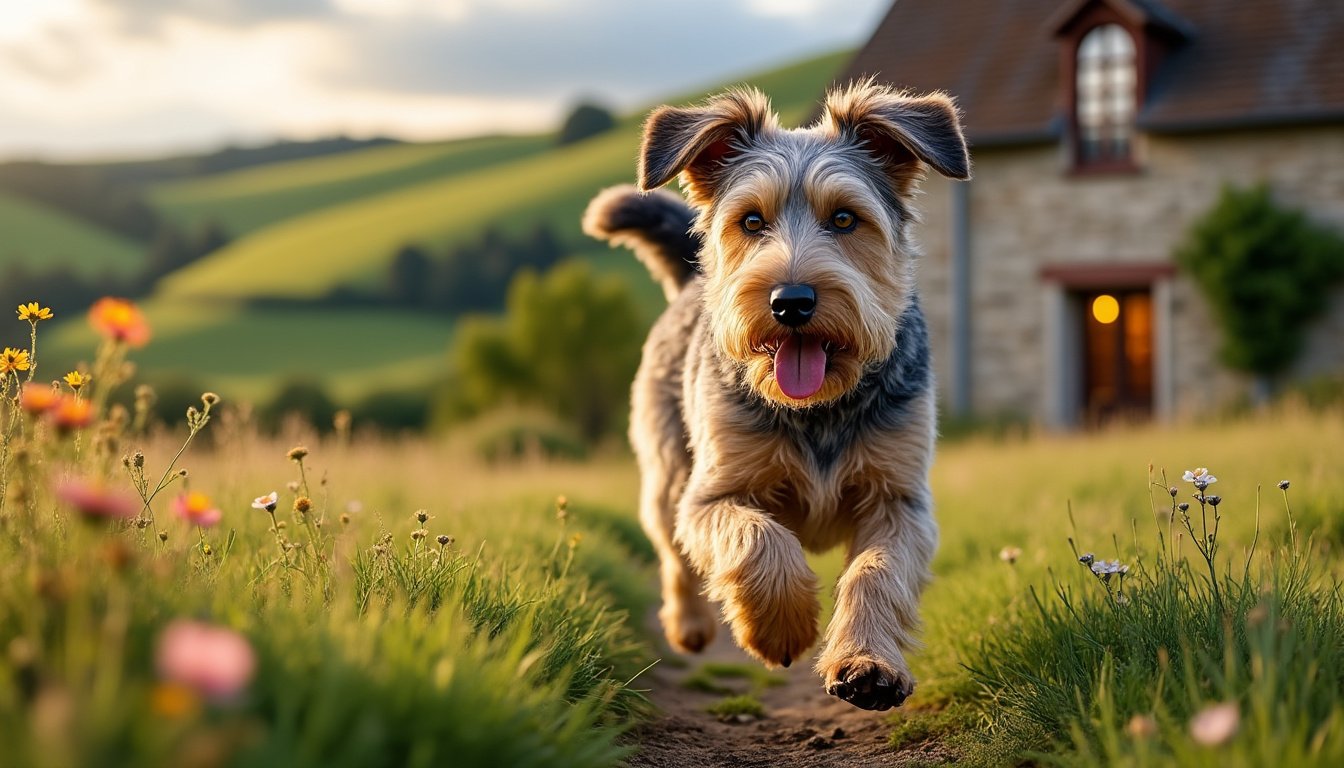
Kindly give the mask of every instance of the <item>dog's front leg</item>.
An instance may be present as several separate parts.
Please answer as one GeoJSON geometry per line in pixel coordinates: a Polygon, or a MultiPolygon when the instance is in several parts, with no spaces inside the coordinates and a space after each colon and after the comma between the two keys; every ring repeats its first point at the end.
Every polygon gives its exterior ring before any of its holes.
{"type": "Polygon", "coordinates": [[[769,666],[788,666],[816,641],[819,607],[815,575],[808,567],[799,541],[793,533],[742,497],[714,493],[703,486],[697,487],[694,478],[682,500],[676,527],[677,538],[694,567],[704,576],[709,597],[722,603],[725,617],[739,645],[769,666]]]}
{"type": "Polygon", "coordinates": [[[837,584],[835,612],[826,634],[825,647],[816,665],[828,693],[864,709],[885,710],[902,703],[914,690],[914,679],[902,654],[916,645],[919,597],[930,576],[929,565],[937,545],[937,529],[932,517],[930,494],[924,486],[908,495],[890,500],[860,518],[846,568],[837,584]]]}

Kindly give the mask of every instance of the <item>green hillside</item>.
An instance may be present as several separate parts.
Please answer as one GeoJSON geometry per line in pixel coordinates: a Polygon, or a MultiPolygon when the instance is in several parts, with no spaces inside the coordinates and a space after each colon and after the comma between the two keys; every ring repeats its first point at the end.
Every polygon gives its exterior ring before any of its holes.
{"type": "Polygon", "coordinates": [[[127,276],[138,273],[145,259],[144,246],[68,215],[0,192],[0,266],[18,265],[43,270],[65,267],[84,277],[127,276]]]}
{"type": "Polygon", "coordinates": [[[424,144],[399,144],[268,165],[159,185],[151,189],[150,198],[160,211],[179,224],[191,226],[209,219],[218,222],[236,238],[276,222],[316,210],[430,180],[461,173],[543,151],[554,142],[547,136],[497,136],[424,144]]]}
{"type": "MultiPolygon", "coordinates": [[[[315,298],[340,285],[367,281],[382,274],[397,247],[408,242],[439,244],[471,237],[490,224],[509,232],[548,220],[568,243],[583,243],[577,221],[588,199],[603,186],[633,179],[634,157],[638,141],[638,120],[627,120],[620,128],[585,142],[360,199],[289,219],[261,230],[171,276],[162,284],[160,297],[178,299],[206,297],[237,299],[260,296],[315,298]]],[[[796,121],[806,116],[848,54],[832,54],[769,73],[743,79],[772,95],[785,120],[796,121]]]]}

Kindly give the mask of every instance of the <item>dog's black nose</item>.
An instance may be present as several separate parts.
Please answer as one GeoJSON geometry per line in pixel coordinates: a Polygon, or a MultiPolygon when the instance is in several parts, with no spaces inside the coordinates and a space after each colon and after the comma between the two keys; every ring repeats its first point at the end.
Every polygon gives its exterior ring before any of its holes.
{"type": "Polygon", "coordinates": [[[774,287],[770,295],[770,306],[775,320],[788,327],[795,328],[807,323],[813,315],[816,305],[816,292],[811,286],[802,284],[785,284],[774,287]]]}

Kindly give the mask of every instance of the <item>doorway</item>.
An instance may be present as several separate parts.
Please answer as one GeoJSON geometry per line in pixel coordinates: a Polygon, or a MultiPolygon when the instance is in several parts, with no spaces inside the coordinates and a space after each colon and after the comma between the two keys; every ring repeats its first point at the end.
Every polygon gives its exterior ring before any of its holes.
{"type": "Polygon", "coordinates": [[[1150,289],[1131,289],[1080,293],[1083,331],[1082,422],[1093,427],[1114,420],[1148,419],[1153,410],[1154,372],[1153,302],[1150,289]]]}

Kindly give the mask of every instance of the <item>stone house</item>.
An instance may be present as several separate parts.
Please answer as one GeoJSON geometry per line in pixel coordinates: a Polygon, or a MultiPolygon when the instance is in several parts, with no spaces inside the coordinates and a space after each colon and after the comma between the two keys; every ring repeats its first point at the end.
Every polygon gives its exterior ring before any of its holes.
{"type": "MultiPolygon", "coordinates": [[[[866,46],[856,55],[842,79],[867,76],[916,91],[945,90],[959,99],[972,148],[974,179],[963,184],[930,177],[923,198],[921,281],[933,339],[940,393],[947,412],[958,414],[1016,414],[1057,428],[1094,423],[1117,414],[1170,416],[1249,394],[1253,382],[1218,363],[1219,331],[1196,285],[1175,267],[1171,255],[1195,219],[1210,209],[1223,186],[1267,183],[1277,201],[1344,232],[1344,2],[1324,0],[897,0],[866,46]]],[[[1327,316],[1315,324],[1291,375],[1299,378],[1344,371],[1344,297],[1339,291],[1327,316]]]]}

